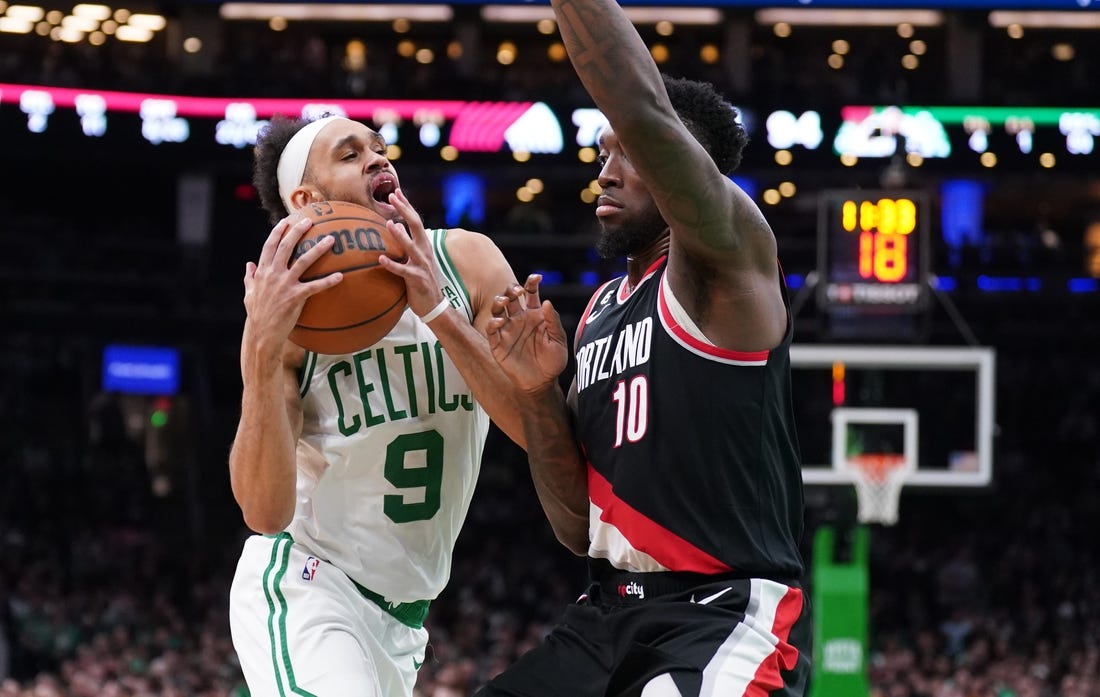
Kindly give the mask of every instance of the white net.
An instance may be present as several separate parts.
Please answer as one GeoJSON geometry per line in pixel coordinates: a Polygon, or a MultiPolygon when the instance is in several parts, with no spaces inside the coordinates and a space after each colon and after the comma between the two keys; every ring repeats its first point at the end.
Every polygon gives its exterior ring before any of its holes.
{"type": "Polygon", "coordinates": [[[889,453],[866,453],[847,457],[846,462],[856,488],[858,507],[858,518],[861,523],[879,523],[885,525],[894,525],[898,519],[900,492],[911,469],[904,455],[889,453]]]}

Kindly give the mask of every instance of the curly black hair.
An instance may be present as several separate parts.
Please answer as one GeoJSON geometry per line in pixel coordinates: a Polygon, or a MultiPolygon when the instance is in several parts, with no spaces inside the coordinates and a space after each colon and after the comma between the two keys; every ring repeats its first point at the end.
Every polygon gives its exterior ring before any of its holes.
{"type": "Polygon", "coordinates": [[[746,130],[739,122],[739,112],[715,90],[712,84],[681,78],[676,78],[662,74],[664,84],[674,110],[688,129],[710,155],[720,171],[727,176],[740,165],[743,150],[748,141],[746,130]]]}
{"type": "Polygon", "coordinates": [[[309,122],[305,120],[275,115],[259,134],[253,151],[254,155],[252,177],[253,184],[259,195],[261,204],[273,224],[289,214],[280,196],[277,172],[280,157],[292,137],[309,122]]]}

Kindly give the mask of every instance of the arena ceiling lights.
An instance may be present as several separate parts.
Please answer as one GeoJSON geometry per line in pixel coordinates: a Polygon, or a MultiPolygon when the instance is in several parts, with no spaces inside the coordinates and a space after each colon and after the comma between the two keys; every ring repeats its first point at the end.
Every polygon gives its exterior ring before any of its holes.
{"type": "Polygon", "coordinates": [[[997,10],[989,13],[989,24],[995,28],[1005,28],[1015,25],[1026,28],[1043,29],[1100,29],[1100,13],[1044,11],[1019,11],[997,10]]]}
{"type": "MultiPolygon", "coordinates": [[[[722,22],[722,10],[712,7],[638,7],[628,6],[623,9],[628,18],[635,24],[655,24],[664,20],[679,25],[716,25],[722,22]]],[[[482,6],[480,12],[482,21],[500,23],[532,23],[555,18],[553,11],[549,6],[519,5],[490,5],[482,6]]]]}
{"type": "Polygon", "coordinates": [[[794,26],[897,26],[905,23],[914,26],[938,26],[944,24],[944,13],[937,10],[897,9],[776,8],[760,9],[755,14],[756,21],[762,25],[788,24],[794,26]]]}
{"type": "Polygon", "coordinates": [[[115,40],[141,43],[150,41],[156,33],[166,28],[167,20],[163,15],[144,13],[135,13],[123,8],[113,10],[107,5],[84,3],[76,4],[68,15],[57,9],[48,10],[36,5],[11,4],[0,0],[0,32],[22,34],[36,33],[40,36],[67,43],[79,43],[85,41],[95,46],[102,45],[112,36],[115,40]]]}
{"type": "MultiPolygon", "coordinates": [[[[226,20],[258,20],[267,21],[277,17],[290,21],[392,21],[398,19],[427,22],[450,22],[454,16],[452,6],[441,4],[369,4],[303,3],[287,4],[275,2],[227,2],[220,6],[220,16],[226,20]]],[[[639,24],[655,24],[661,20],[684,25],[716,25],[722,22],[721,10],[710,7],[626,7],[625,12],[632,21],[639,24]]],[[[487,22],[508,23],[526,23],[555,18],[550,6],[513,5],[487,5],[481,9],[482,19],[487,22]]]]}
{"type": "Polygon", "coordinates": [[[229,2],[221,4],[219,14],[224,20],[270,20],[277,17],[290,21],[391,21],[399,19],[427,22],[450,22],[453,17],[453,10],[449,5],[439,4],[349,4],[327,3],[302,3],[229,2]]]}

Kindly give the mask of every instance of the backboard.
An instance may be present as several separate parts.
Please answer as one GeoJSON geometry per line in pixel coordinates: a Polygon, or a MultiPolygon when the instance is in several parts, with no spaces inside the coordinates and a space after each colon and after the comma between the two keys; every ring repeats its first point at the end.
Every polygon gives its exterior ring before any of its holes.
{"type": "Polygon", "coordinates": [[[982,487],[992,482],[993,464],[995,353],[990,348],[846,345],[796,345],[791,348],[792,377],[798,429],[803,458],[803,476],[805,484],[836,485],[853,483],[852,462],[871,457],[889,456],[905,463],[904,485],[939,487],[982,487]]]}

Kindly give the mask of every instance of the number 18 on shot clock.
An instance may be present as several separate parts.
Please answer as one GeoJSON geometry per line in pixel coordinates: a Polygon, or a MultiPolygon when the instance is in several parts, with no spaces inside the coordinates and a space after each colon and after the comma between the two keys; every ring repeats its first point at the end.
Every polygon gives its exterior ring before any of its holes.
{"type": "Polygon", "coordinates": [[[898,190],[826,190],[820,194],[818,219],[819,237],[818,246],[819,304],[828,311],[849,314],[880,316],[917,313],[927,307],[928,297],[927,273],[929,213],[926,193],[922,191],[898,190]]]}

